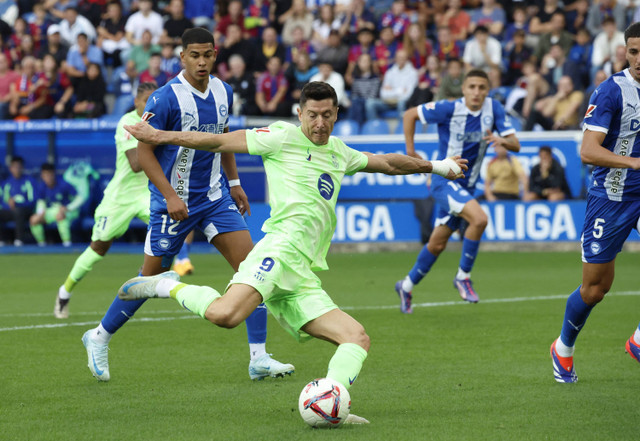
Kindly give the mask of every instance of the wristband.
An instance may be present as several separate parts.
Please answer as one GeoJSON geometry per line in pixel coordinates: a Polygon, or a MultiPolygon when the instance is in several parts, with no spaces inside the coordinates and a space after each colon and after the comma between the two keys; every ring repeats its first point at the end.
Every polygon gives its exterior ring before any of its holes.
{"type": "Polygon", "coordinates": [[[241,185],[240,180],[241,179],[233,179],[228,181],[230,187],[240,186],[241,185]]]}

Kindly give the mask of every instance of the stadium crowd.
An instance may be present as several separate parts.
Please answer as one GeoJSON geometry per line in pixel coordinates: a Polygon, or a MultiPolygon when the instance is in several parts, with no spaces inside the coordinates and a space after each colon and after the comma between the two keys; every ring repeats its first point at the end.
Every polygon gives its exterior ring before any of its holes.
{"type": "Polygon", "coordinates": [[[303,85],[312,80],[328,81],[338,92],[343,115],[361,124],[376,117],[399,117],[404,109],[434,99],[460,98],[462,73],[472,67],[487,70],[491,79],[491,96],[502,102],[517,124],[526,129],[575,129],[590,94],[599,83],[625,66],[623,31],[629,23],[640,20],[640,7],[635,0],[580,0],[564,3],[557,0],[520,1],[514,0],[404,0],[227,0],[217,1],[185,0],[0,0],[0,119],[87,118],[112,113],[119,116],[133,106],[133,93],[140,82],[155,81],[160,87],[180,71],[180,36],[186,28],[203,25],[214,32],[218,51],[217,75],[234,87],[237,114],[289,117],[303,85]]]}

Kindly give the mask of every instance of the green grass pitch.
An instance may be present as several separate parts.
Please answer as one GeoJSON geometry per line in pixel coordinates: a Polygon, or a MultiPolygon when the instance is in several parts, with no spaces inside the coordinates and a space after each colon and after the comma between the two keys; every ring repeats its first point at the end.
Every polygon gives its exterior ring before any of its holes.
{"type": "MultiPolygon", "coordinates": [[[[624,344],[639,321],[638,254],[622,253],[618,258],[613,292],[595,309],[579,338],[575,361],[580,381],[574,385],[558,385],[553,379],[549,345],[559,333],[566,297],[580,282],[581,266],[579,253],[481,253],[474,268],[474,282],[481,299],[478,305],[464,304],[451,284],[460,253],[445,252],[430,274],[414,292],[414,315],[401,315],[393,285],[413,264],[415,253],[330,254],[330,270],[319,275],[334,300],[364,325],[372,339],[371,351],[357,382],[351,387],[352,411],[371,420],[369,426],[349,426],[331,431],[311,429],[304,424],[297,411],[297,396],[306,382],[324,375],[334,348],[326,342],[297,343],[270,317],[267,349],[279,360],[296,364],[294,376],[251,383],[248,376],[248,350],[244,326],[231,330],[218,329],[182,310],[172,300],[151,300],[113,339],[110,345],[111,382],[101,384],[91,377],[80,339],[84,331],[99,321],[121,283],[136,273],[142,256],[110,254],[76,288],[70,306],[71,318],[62,322],[51,315],[56,291],[70,268],[76,255],[0,255],[2,288],[0,298],[0,440],[337,440],[624,440],[637,439],[638,400],[640,365],[624,353],[624,344]]],[[[185,281],[223,288],[233,272],[219,255],[192,255],[197,272],[185,281]]]]}

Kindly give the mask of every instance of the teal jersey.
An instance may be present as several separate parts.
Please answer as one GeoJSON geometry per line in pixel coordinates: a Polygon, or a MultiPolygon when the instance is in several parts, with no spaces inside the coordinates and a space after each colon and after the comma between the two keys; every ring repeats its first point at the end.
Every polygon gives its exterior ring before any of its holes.
{"type": "Polygon", "coordinates": [[[118,123],[115,134],[116,151],[116,163],[114,175],[104,191],[104,200],[109,199],[113,201],[122,203],[123,200],[149,199],[148,180],[144,172],[134,172],[131,168],[129,161],[126,155],[126,151],[136,148],[138,141],[122,127],[126,124],[133,125],[141,121],[141,118],[134,109],[122,117],[118,123]]]}
{"type": "Polygon", "coordinates": [[[331,136],[327,144],[321,146],[313,144],[303,133],[300,127],[284,122],[276,122],[268,127],[246,131],[246,137],[249,153],[262,156],[269,188],[270,218],[264,223],[262,230],[266,233],[275,233],[286,237],[288,241],[310,260],[313,270],[327,269],[326,257],[336,225],[335,208],[343,176],[353,174],[367,166],[368,160],[366,155],[348,147],[338,138],[331,136]]]}

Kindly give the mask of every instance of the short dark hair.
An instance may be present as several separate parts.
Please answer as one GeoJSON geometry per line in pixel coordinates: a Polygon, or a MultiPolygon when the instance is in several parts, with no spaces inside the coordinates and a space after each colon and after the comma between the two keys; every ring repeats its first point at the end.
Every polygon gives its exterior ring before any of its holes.
{"type": "Polygon", "coordinates": [[[477,26],[473,33],[473,35],[476,35],[478,33],[482,33],[489,34],[489,30],[486,26],[482,25],[478,25],[480,26],[477,26]]]}
{"type": "Polygon", "coordinates": [[[637,22],[632,24],[625,30],[624,34],[625,44],[627,43],[629,38],[640,38],[640,22],[637,22]]]}
{"type": "Polygon", "coordinates": [[[154,82],[144,82],[139,84],[137,89],[136,96],[139,96],[148,91],[155,91],[158,87],[158,85],[154,82]]]}
{"type": "Polygon", "coordinates": [[[207,30],[203,28],[198,27],[185,30],[182,36],[182,45],[185,50],[189,44],[202,44],[211,43],[215,48],[215,41],[213,35],[207,30]]]}
{"type": "Polygon", "coordinates": [[[544,145],[540,147],[539,151],[541,152],[543,151],[547,153],[551,156],[552,156],[552,150],[550,146],[544,145]]]}
{"type": "Polygon", "coordinates": [[[299,103],[303,108],[309,99],[319,101],[327,99],[331,99],[334,107],[338,107],[338,101],[336,93],[333,87],[327,83],[318,81],[314,81],[306,84],[303,88],[301,92],[299,103]]]}
{"type": "Polygon", "coordinates": [[[20,156],[15,155],[17,156],[12,156],[10,160],[10,163],[18,162],[19,163],[22,165],[24,165],[24,159],[20,156]]]}
{"type": "Polygon", "coordinates": [[[489,81],[489,79],[487,74],[484,70],[478,69],[472,69],[466,73],[464,79],[465,80],[471,77],[478,77],[483,78],[489,81]]]}
{"type": "Polygon", "coordinates": [[[616,22],[615,19],[611,16],[607,16],[605,17],[604,17],[601,23],[601,27],[602,26],[606,24],[614,24],[615,26],[616,22]]]}
{"type": "Polygon", "coordinates": [[[55,168],[54,164],[50,163],[46,162],[48,163],[43,163],[41,167],[41,171],[50,171],[55,172],[55,168]]]}

